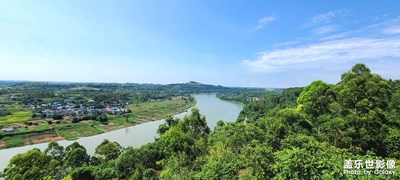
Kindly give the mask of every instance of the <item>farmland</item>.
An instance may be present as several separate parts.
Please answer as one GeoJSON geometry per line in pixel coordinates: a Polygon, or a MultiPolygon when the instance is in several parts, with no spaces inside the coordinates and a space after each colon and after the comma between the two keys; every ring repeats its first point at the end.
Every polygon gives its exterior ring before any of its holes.
{"type": "Polygon", "coordinates": [[[91,136],[134,125],[165,118],[182,112],[195,105],[195,100],[190,94],[201,93],[235,92],[252,91],[257,92],[265,90],[260,88],[232,88],[203,84],[192,81],[188,83],[161,85],[157,84],[113,83],[61,83],[39,82],[21,82],[0,88],[0,133],[0,149],[61,139],[73,140],[80,137],[91,136]]]}

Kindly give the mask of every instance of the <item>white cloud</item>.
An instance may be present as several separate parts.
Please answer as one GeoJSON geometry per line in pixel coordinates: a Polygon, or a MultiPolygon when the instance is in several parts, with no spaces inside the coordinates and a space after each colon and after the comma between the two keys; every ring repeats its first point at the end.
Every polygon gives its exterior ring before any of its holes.
{"type": "Polygon", "coordinates": [[[384,33],[391,34],[396,34],[400,33],[400,25],[395,26],[389,27],[383,30],[384,33]]]}
{"type": "Polygon", "coordinates": [[[400,32],[400,17],[395,17],[395,18],[383,20],[381,22],[361,27],[357,29],[341,32],[340,33],[327,36],[321,38],[321,40],[331,40],[347,38],[353,36],[353,37],[362,34],[365,36],[383,36],[399,34],[400,32]]]}
{"type": "Polygon", "coordinates": [[[315,29],[311,32],[313,32],[313,34],[320,35],[329,33],[337,31],[338,27],[339,26],[332,25],[329,25],[325,26],[319,27],[315,29]]]}
{"type": "MultiPolygon", "coordinates": [[[[328,24],[319,27],[314,30],[312,35],[296,39],[296,44],[289,44],[286,46],[273,46],[274,49],[268,50],[261,53],[254,59],[242,61],[251,71],[266,72],[277,72],[296,69],[295,70],[318,68],[324,66],[329,67],[358,62],[378,63],[381,59],[385,61],[389,60],[400,66],[400,17],[395,17],[381,22],[334,34],[330,33],[338,31],[337,26],[328,24]],[[319,35],[317,39],[315,35],[319,35]]],[[[327,22],[339,12],[332,12],[312,18],[314,22],[327,22]]]]}
{"type": "Polygon", "coordinates": [[[264,17],[258,20],[258,22],[257,26],[252,29],[251,31],[256,31],[262,29],[269,23],[276,20],[277,19],[273,16],[267,16],[265,17],[264,17]]]}
{"type": "Polygon", "coordinates": [[[315,67],[321,64],[327,63],[327,64],[344,62],[375,59],[390,58],[400,58],[400,39],[398,38],[393,39],[389,38],[346,38],[348,39],[337,40],[290,48],[273,50],[264,52],[254,60],[248,60],[244,61],[244,64],[254,71],[268,72],[279,71],[289,68],[300,68],[315,67]]]}
{"type": "Polygon", "coordinates": [[[332,40],[344,38],[350,34],[352,32],[344,32],[342,33],[337,34],[326,36],[321,38],[321,40],[332,40]]]}
{"type": "Polygon", "coordinates": [[[337,32],[339,29],[339,25],[337,24],[341,24],[341,20],[345,17],[346,17],[349,12],[348,10],[336,10],[314,16],[306,20],[306,22],[299,28],[305,28],[312,29],[310,30],[313,35],[322,35],[334,32],[337,32]]]}
{"type": "Polygon", "coordinates": [[[335,18],[340,16],[342,17],[346,15],[349,11],[343,10],[334,10],[336,11],[332,11],[317,15],[308,19],[305,24],[304,26],[306,27],[311,26],[318,25],[322,25],[331,23],[334,19],[335,18]]]}
{"type": "Polygon", "coordinates": [[[280,43],[272,44],[274,45],[270,46],[274,48],[285,47],[293,45],[297,44],[300,42],[298,40],[295,40],[291,41],[280,43]]]}

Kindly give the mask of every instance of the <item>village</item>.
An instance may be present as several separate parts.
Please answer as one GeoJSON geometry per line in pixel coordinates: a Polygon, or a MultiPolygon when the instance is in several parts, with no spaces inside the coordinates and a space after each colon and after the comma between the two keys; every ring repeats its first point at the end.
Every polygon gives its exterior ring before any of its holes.
{"type": "Polygon", "coordinates": [[[109,114],[117,115],[125,113],[126,111],[122,104],[116,102],[109,104],[89,105],[85,104],[81,104],[77,105],[72,100],[66,99],[61,102],[59,101],[54,101],[46,104],[36,105],[32,105],[30,104],[25,106],[25,108],[28,108],[35,112],[32,116],[32,118],[49,118],[60,119],[56,117],[67,116],[82,116],[88,114],[94,114],[99,115],[104,113],[109,114]]]}
{"type": "Polygon", "coordinates": [[[89,102],[93,105],[84,104],[76,105],[72,100],[66,99],[62,101],[54,101],[49,103],[45,103],[38,105],[31,105],[33,104],[24,105],[24,108],[29,109],[33,111],[32,117],[25,123],[12,123],[10,127],[6,128],[2,128],[2,131],[7,132],[12,132],[18,128],[23,128],[27,125],[38,125],[41,123],[38,121],[29,121],[34,120],[47,119],[47,123],[54,123],[59,124],[64,119],[79,119],[83,120],[85,115],[103,115],[107,114],[112,115],[118,115],[123,114],[130,111],[122,107],[127,103],[121,104],[116,102],[109,104],[105,104],[101,103],[95,106],[93,101],[89,102]],[[54,121],[48,120],[53,119],[54,121]]]}

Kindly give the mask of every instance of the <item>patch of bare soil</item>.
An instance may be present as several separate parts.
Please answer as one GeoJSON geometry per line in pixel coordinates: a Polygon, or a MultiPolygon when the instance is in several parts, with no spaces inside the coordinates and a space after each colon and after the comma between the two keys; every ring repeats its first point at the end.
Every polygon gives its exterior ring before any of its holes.
{"type": "Polygon", "coordinates": [[[21,128],[25,127],[26,125],[22,123],[13,123],[13,126],[21,128]]]}
{"type": "Polygon", "coordinates": [[[87,135],[91,135],[92,134],[91,131],[87,130],[82,130],[83,133],[87,135]]]}
{"type": "Polygon", "coordinates": [[[44,134],[42,135],[37,135],[30,137],[30,138],[34,144],[46,142],[53,141],[63,140],[64,138],[58,135],[44,134]]]}
{"type": "Polygon", "coordinates": [[[124,124],[124,127],[128,127],[132,125],[131,124],[127,122],[124,122],[123,126],[124,124]]]}
{"type": "Polygon", "coordinates": [[[22,139],[22,141],[25,145],[29,145],[33,143],[30,142],[30,138],[26,138],[22,139]]]}
{"type": "Polygon", "coordinates": [[[87,121],[80,121],[79,124],[82,125],[88,125],[90,123],[87,121]]]}
{"type": "Polygon", "coordinates": [[[144,123],[154,121],[154,119],[158,119],[156,118],[142,117],[143,118],[139,118],[138,121],[142,123],[144,123]]]}
{"type": "Polygon", "coordinates": [[[112,131],[115,130],[120,129],[119,125],[117,125],[110,123],[111,124],[101,126],[102,129],[106,132],[112,131]]]}
{"type": "Polygon", "coordinates": [[[0,149],[2,149],[6,147],[6,143],[5,142],[0,140],[0,149]]]}

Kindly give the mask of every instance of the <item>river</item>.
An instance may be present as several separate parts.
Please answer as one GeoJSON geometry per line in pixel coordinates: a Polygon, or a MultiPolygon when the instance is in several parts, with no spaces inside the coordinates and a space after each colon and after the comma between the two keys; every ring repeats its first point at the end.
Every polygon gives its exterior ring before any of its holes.
{"type": "MultiPolygon", "coordinates": [[[[95,151],[96,146],[100,144],[105,139],[118,142],[122,146],[126,147],[130,146],[137,147],[153,141],[157,134],[156,132],[159,125],[165,122],[163,120],[158,120],[129,127],[93,136],[80,138],[77,141],[87,149],[88,154],[93,155],[95,151]]],[[[213,129],[219,119],[225,122],[232,122],[236,120],[243,107],[242,105],[221,100],[217,98],[215,94],[198,94],[194,95],[197,102],[195,106],[199,109],[200,113],[206,117],[207,123],[211,130],[213,129]]],[[[22,153],[34,148],[37,148],[43,151],[47,147],[48,143],[43,143],[39,144],[29,145],[26,146],[0,150],[0,171],[3,171],[11,158],[17,154],[22,153]]],[[[65,147],[75,141],[72,141],[63,140],[58,142],[59,144],[65,147]]],[[[180,118],[190,113],[190,109],[189,111],[173,116],[180,118]]]]}

